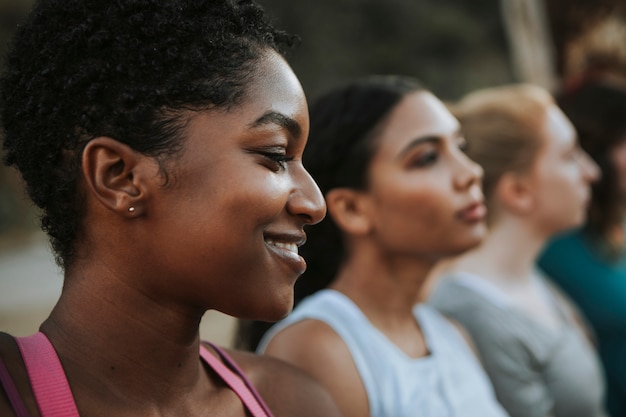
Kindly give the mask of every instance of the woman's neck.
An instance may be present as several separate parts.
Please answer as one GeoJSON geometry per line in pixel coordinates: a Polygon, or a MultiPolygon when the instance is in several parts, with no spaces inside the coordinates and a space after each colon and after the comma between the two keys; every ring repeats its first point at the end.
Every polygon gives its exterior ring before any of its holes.
{"type": "Polygon", "coordinates": [[[452,265],[451,269],[473,273],[500,285],[523,285],[529,283],[532,278],[536,260],[546,242],[547,238],[539,234],[531,227],[524,223],[522,219],[502,219],[493,225],[483,242],[476,248],[460,256],[452,265]]]}
{"type": "Polygon", "coordinates": [[[188,396],[202,385],[206,393],[208,380],[199,360],[199,323],[202,315],[199,311],[194,314],[176,309],[151,298],[114,276],[86,273],[81,276],[68,277],[61,297],[48,319],[42,324],[41,329],[50,338],[60,357],[69,379],[81,390],[97,390],[111,393],[110,401],[129,402],[141,401],[154,404],[180,403],[180,395],[188,396]]]}
{"type": "Polygon", "coordinates": [[[372,324],[409,357],[416,358],[429,354],[424,335],[413,313],[417,298],[434,263],[429,261],[387,256],[372,246],[364,245],[352,251],[353,254],[342,267],[331,288],[343,293],[355,303],[372,324]]]}
{"type": "Polygon", "coordinates": [[[364,246],[352,251],[352,255],[341,268],[331,287],[349,296],[372,321],[383,320],[401,320],[412,317],[412,311],[417,297],[434,262],[405,257],[389,256],[369,246],[364,246]]]}

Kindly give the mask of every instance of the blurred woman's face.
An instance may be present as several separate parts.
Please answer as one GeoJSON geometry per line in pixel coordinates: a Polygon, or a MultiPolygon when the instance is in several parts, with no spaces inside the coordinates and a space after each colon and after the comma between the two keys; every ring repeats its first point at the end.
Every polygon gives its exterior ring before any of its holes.
{"type": "Polygon", "coordinates": [[[367,200],[374,233],[383,250],[393,256],[419,257],[435,261],[444,257],[457,254],[477,245],[487,232],[484,220],[486,212],[481,188],[482,168],[467,157],[463,151],[465,140],[461,134],[459,124],[439,99],[427,92],[419,91],[408,95],[399,103],[382,125],[377,140],[378,148],[369,167],[368,176],[367,200]]]}
{"type": "Polygon", "coordinates": [[[587,206],[590,200],[591,191],[589,186],[599,178],[599,169],[586,152],[581,149],[577,143],[575,129],[567,118],[556,105],[551,105],[546,112],[546,116],[541,123],[539,133],[542,143],[530,176],[531,180],[530,186],[535,197],[534,216],[537,220],[539,229],[549,236],[564,230],[581,225],[585,220],[587,206]]]}

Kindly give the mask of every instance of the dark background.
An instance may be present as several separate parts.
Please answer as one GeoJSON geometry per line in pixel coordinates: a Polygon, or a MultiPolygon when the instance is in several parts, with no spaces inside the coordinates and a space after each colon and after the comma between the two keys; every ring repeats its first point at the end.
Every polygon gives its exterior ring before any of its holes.
{"type": "MultiPolygon", "coordinates": [[[[418,78],[440,98],[451,101],[476,88],[520,81],[514,74],[520,73],[511,65],[510,36],[501,19],[500,0],[258,0],[278,25],[300,36],[302,42],[286,56],[301,81],[309,99],[342,82],[362,75],[388,73],[411,75],[418,78]]],[[[543,1],[548,18],[552,45],[556,52],[554,69],[560,80],[568,76],[568,58],[576,51],[586,57],[594,47],[585,46],[581,38],[605,19],[618,17],[623,27],[625,0],[514,0],[519,1],[543,1]]],[[[23,194],[20,181],[14,171],[1,165],[0,170],[0,238],[10,239],[37,229],[36,212],[23,194]]],[[[11,34],[32,5],[32,0],[0,0],[0,72],[11,34]]],[[[626,36],[616,32],[617,41],[626,57],[626,36]]],[[[609,52],[603,51],[599,60],[612,59],[615,54],[609,47],[609,52]]],[[[624,65],[619,70],[626,74],[626,58],[615,61],[624,65]]]]}
{"type": "Polygon", "coordinates": [[[337,84],[353,77],[375,73],[394,73],[414,76],[420,79],[436,94],[445,99],[454,99],[472,88],[511,81],[513,77],[508,61],[507,45],[497,0],[474,0],[470,1],[448,0],[321,0],[306,2],[297,2],[286,0],[260,0],[271,16],[287,30],[301,36],[301,45],[288,54],[288,58],[310,98],[337,84]]]}

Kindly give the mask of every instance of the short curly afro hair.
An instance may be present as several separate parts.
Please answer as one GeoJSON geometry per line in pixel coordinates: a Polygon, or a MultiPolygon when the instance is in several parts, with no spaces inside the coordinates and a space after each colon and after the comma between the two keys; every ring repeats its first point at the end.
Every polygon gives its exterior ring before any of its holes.
{"type": "Polygon", "coordinates": [[[83,203],[77,186],[82,150],[88,141],[99,136],[111,137],[144,154],[155,157],[161,162],[181,149],[181,112],[225,108],[238,104],[243,98],[257,62],[269,48],[279,52],[295,43],[296,38],[274,28],[265,17],[261,7],[248,0],[38,0],[25,23],[16,32],[0,84],[0,114],[4,136],[5,163],[17,167],[26,183],[29,195],[36,205],[42,209],[41,226],[48,233],[58,264],[65,269],[72,262],[83,213],[83,203]]]}

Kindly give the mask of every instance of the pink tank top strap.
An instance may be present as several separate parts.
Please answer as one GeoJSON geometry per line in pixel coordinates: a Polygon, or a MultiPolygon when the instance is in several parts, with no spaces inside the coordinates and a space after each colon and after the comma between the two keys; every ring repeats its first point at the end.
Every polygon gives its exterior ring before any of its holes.
{"type": "Polygon", "coordinates": [[[31,336],[15,338],[20,349],[30,380],[32,389],[42,417],[78,417],[79,415],[70,387],[57,354],[49,340],[41,331],[31,336]]]}
{"type": "MultiPolygon", "coordinates": [[[[49,340],[42,332],[31,336],[16,338],[17,343],[23,358],[30,381],[32,389],[42,417],[80,417],[68,382],[57,354],[49,340]]],[[[210,353],[208,349],[200,344],[200,356],[230,387],[240,398],[253,417],[274,417],[258,392],[233,360],[220,347],[210,344],[220,356],[224,363],[210,353]]],[[[0,374],[5,390],[11,391],[14,386],[8,373],[2,370],[4,363],[0,361],[0,374]]],[[[20,417],[25,411],[18,411],[21,405],[15,410],[20,417]]],[[[18,394],[6,392],[10,398],[18,394]]]]}
{"type": "Polygon", "coordinates": [[[210,343],[208,344],[219,354],[224,363],[217,358],[202,344],[200,346],[200,355],[205,361],[230,387],[240,398],[253,417],[274,417],[256,389],[235,362],[228,356],[224,350],[210,343]],[[225,362],[228,366],[224,365],[225,362]]]}

